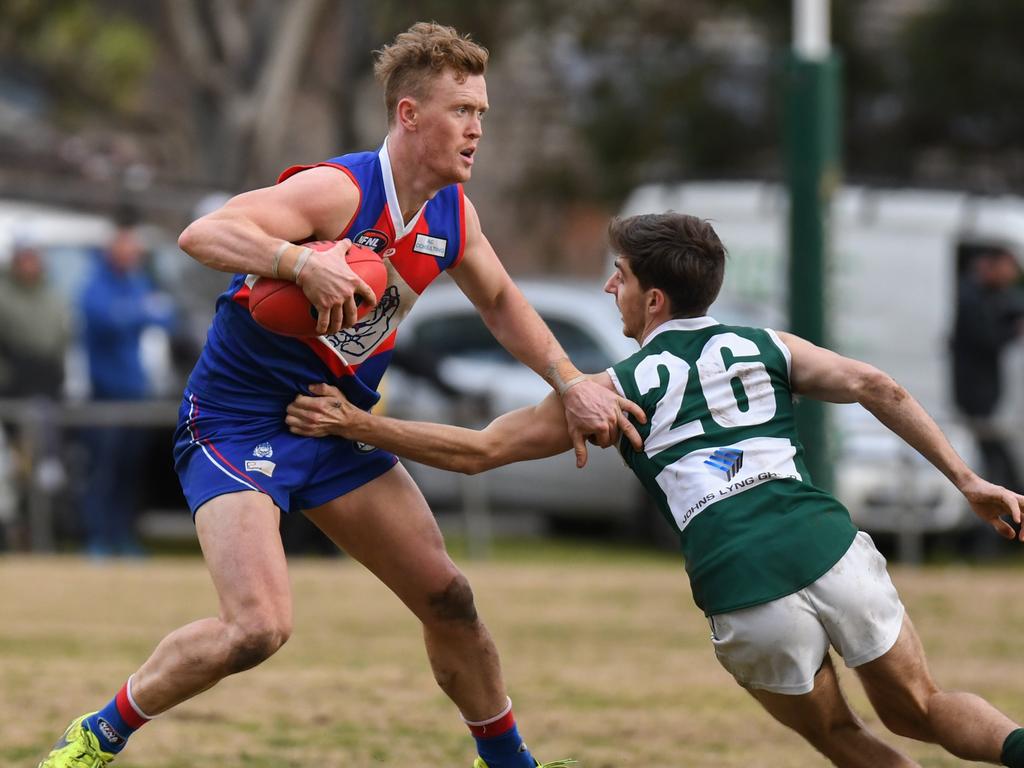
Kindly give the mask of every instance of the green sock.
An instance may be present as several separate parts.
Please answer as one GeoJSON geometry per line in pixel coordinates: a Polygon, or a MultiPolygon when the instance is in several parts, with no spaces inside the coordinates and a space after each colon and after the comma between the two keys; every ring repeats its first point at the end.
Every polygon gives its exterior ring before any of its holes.
{"type": "Polygon", "coordinates": [[[1017,728],[1008,735],[1003,745],[1001,755],[1001,760],[1002,764],[1011,768],[1024,768],[1024,728],[1017,728]]]}

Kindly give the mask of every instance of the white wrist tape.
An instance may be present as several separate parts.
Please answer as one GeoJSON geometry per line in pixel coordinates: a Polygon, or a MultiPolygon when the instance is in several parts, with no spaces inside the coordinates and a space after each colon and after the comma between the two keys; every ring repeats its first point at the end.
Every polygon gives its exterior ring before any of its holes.
{"type": "Polygon", "coordinates": [[[311,249],[307,247],[302,249],[302,251],[299,255],[293,270],[293,274],[292,278],[293,282],[297,282],[299,275],[312,253],[311,249]]]}
{"type": "Polygon", "coordinates": [[[558,392],[559,396],[564,396],[567,391],[574,386],[584,381],[589,377],[585,374],[581,374],[565,382],[558,383],[558,392]]]}
{"type": "Polygon", "coordinates": [[[272,268],[272,274],[274,278],[279,278],[279,271],[280,261],[284,253],[293,244],[287,241],[283,241],[279,246],[274,254],[272,268]]]}

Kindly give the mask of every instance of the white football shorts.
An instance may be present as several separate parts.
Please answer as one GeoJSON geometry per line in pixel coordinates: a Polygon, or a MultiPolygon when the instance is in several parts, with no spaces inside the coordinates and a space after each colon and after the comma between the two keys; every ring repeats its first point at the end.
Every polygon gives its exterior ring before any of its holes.
{"type": "Polygon", "coordinates": [[[768,603],[709,617],[715,651],[720,662],[742,686],[783,694],[797,695],[812,691],[814,676],[822,665],[830,646],[834,647],[849,668],[856,667],[880,657],[894,645],[901,630],[905,609],[886,571],[886,562],[867,533],[858,532],[848,551],[829,571],[804,589],[768,603]]]}

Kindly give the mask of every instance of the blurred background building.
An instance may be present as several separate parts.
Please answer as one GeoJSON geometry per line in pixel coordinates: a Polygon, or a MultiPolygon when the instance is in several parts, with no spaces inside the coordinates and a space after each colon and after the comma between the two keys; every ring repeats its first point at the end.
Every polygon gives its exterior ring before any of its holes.
{"type": "MultiPolygon", "coordinates": [[[[142,349],[154,397],[165,405],[177,397],[227,276],[203,270],[177,251],[173,241],[184,224],[228,194],[272,183],[283,167],[377,146],[386,132],[382,97],[372,79],[372,52],[416,20],[433,19],[467,32],[492,51],[487,84],[491,106],[470,191],[491,241],[513,275],[572,278],[580,290],[594,291],[608,266],[604,234],[608,216],[671,207],[713,219],[733,253],[722,317],[784,326],[787,304],[782,90],[792,22],[790,4],[740,0],[641,0],[627,4],[595,0],[371,2],[367,0],[168,0],[139,3],[126,0],[10,0],[0,5],[0,268],[16,268],[13,252],[27,241],[40,250],[47,284],[73,316],[92,252],[110,235],[113,214],[129,200],[145,221],[146,268],[154,284],[173,296],[179,319],[173,334],[159,328],[147,330],[142,349]]],[[[967,456],[975,449],[953,402],[949,346],[965,252],[994,243],[1020,258],[1024,244],[1024,160],[1024,51],[1017,38],[1024,25],[1024,4],[987,0],[867,0],[832,3],[832,40],[842,64],[842,180],[836,178],[827,306],[838,348],[892,369],[938,417],[967,456]]],[[[964,528],[967,519],[934,474],[854,415],[836,412],[832,422],[838,488],[879,533],[964,528]],[[912,521],[894,510],[916,508],[912,521]]],[[[77,482],[74,447],[64,446],[66,475],[40,479],[24,446],[24,409],[11,405],[2,415],[9,428],[2,476],[16,491],[0,512],[11,548],[76,540],[71,492],[77,482]],[[28,509],[52,500],[45,526],[28,509]]],[[[387,400],[399,414],[472,419],[464,403],[425,407],[444,391],[445,365],[487,358],[494,350],[443,336],[430,371],[393,388],[387,400]]],[[[992,423],[1012,434],[1021,434],[1024,370],[1016,341],[1009,341],[1002,360],[1003,395],[992,423]]],[[[155,440],[145,465],[155,467],[139,503],[148,510],[182,506],[170,468],[170,443],[155,440]]],[[[69,336],[59,403],[90,402],[80,337],[69,336]]],[[[595,330],[569,316],[559,334],[611,356],[595,330]]],[[[481,498],[479,488],[448,478],[448,505],[481,498]]],[[[46,430],[87,428],[84,409],[53,419],[46,430]]],[[[649,513],[637,487],[629,486],[631,526],[649,513]]],[[[477,390],[473,402],[512,405],[503,392],[477,390]]]]}

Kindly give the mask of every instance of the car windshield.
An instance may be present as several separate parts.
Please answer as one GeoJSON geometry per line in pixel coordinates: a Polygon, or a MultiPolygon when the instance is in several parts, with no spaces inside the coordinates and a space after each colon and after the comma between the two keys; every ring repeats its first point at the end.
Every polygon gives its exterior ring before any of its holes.
{"type": "MultiPolygon", "coordinates": [[[[513,358],[497,341],[477,314],[469,312],[423,321],[416,330],[413,341],[417,351],[439,360],[449,357],[454,357],[491,362],[514,362],[513,358]]],[[[583,371],[594,372],[605,369],[613,362],[591,335],[577,325],[560,318],[543,317],[545,321],[576,366],[583,371]]]]}

